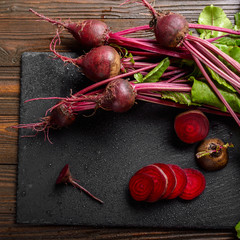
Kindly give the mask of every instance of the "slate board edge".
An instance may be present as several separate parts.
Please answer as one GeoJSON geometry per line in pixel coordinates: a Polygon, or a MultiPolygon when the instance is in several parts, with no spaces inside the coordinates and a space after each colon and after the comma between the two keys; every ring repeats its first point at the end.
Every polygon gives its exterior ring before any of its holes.
{"type": "MultiPolygon", "coordinates": [[[[23,100],[21,98],[21,94],[22,94],[20,90],[20,107],[19,112],[21,113],[21,107],[23,103],[23,100]]],[[[228,226],[225,227],[223,226],[220,227],[215,229],[221,229],[225,228],[226,229],[230,229],[230,227],[228,226]]],[[[36,222],[36,224],[51,225],[51,223],[45,223],[47,224],[43,223],[39,222],[40,223],[36,222]]],[[[136,227],[149,227],[147,226],[131,225],[129,226],[136,227]]],[[[18,172],[21,167],[21,163],[19,161],[18,164],[18,172]]],[[[24,223],[31,224],[33,223],[23,222],[17,220],[17,223],[24,223]]],[[[95,226],[102,227],[99,225],[94,224],[95,225],[88,225],[91,226],[95,226]]],[[[21,137],[19,134],[18,141],[19,142],[21,138],[21,137]]],[[[195,228],[192,229],[202,229],[202,227],[198,228],[193,227],[195,228]]],[[[18,191],[18,183],[17,186],[17,194],[19,194],[18,191]]],[[[117,227],[121,227],[123,225],[116,225],[117,227]]],[[[21,124],[21,117],[20,116],[19,120],[21,124]]],[[[23,54],[29,54],[27,53],[23,53],[22,57],[23,56],[25,55],[23,54]]],[[[204,229],[208,229],[209,228],[204,227],[204,229]]],[[[76,225],[74,224],[68,224],[71,225],[76,225]]],[[[104,225],[107,226],[112,226],[110,225],[104,225]]],[[[210,229],[213,229],[212,226],[210,229]]],[[[153,227],[157,227],[159,226],[155,226],[153,227]]],[[[183,228],[185,227],[181,227],[181,229],[183,228]]],[[[19,156],[19,151],[18,154],[19,156]]],[[[21,114],[19,115],[21,116],[21,114]]],[[[55,225],[54,223],[53,225],[55,225]]],[[[78,223],[77,225],[79,225],[78,223]]],[[[161,227],[160,225],[159,227],[161,227]]],[[[21,77],[22,79],[22,76],[21,77]]],[[[18,220],[18,217],[17,218],[18,220]]]]}

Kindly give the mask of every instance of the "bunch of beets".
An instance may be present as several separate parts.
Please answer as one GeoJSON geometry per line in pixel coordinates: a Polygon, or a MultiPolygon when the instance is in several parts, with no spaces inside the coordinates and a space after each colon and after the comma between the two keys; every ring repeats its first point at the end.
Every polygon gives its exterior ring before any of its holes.
{"type": "MultiPolygon", "coordinates": [[[[239,94],[240,82],[240,77],[236,74],[240,72],[240,64],[235,60],[220,50],[212,44],[217,38],[205,40],[189,34],[189,28],[204,29],[224,32],[228,34],[240,35],[240,31],[212,26],[188,23],[182,15],[170,12],[158,12],[145,0],[138,0],[149,9],[153,17],[149,25],[135,27],[117,32],[112,32],[104,22],[97,20],[86,20],[80,23],[69,21],[63,21],[51,19],[42,15],[31,9],[29,10],[42,19],[51,23],[58,27],[57,33],[50,44],[50,49],[55,55],[63,61],[71,63],[79,67],[86,77],[95,82],[91,85],[68,97],[49,97],[49,99],[60,99],[58,103],[46,111],[46,115],[40,122],[18,125],[17,128],[29,128],[37,132],[43,132],[49,141],[49,128],[57,129],[71,125],[75,120],[77,115],[91,109],[95,110],[99,108],[110,111],[119,112],[125,112],[132,108],[136,101],[144,101],[173,107],[197,109],[209,113],[232,116],[240,127],[240,121],[238,115],[232,108],[220,92],[206,71],[206,67],[210,68],[229,83],[239,94]],[[222,112],[219,108],[206,105],[199,107],[180,104],[163,98],[161,93],[167,91],[185,93],[190,93],[192,88],[192,82],[188,80],[187,76],[191,73],[189,69],[184,68],[175,64],[178,59],[193,60],[207,82],[211,88],[226,107],[227,112],[222,112]],[[60,55],[56,50],[56,46],[60,41],[59,28],[66,29],[79,43],[81,48],[85,49],[87,53],[74,59],[60,55]],[[160,81],[137,82],[130,78],[139,72],[142,76],[147,76],[149,70],[154,69],[164,57],[169,58],[170,64],[162,75],[160,81]],[[141,38],[127,37],[125,36],[140,31],[153,31],[156,39],[148,38],[141,38]],[[125,49],[129,55],[122,56],[125,49]],[[218,59],[220,55],[224,62],[218,59]]],[[[37,100],[42,98],[28,99],[28,101],[37,100]]],[[[127,4],[128,0],[122,4],[127,4]]]]}
{"type": "MultiPolygon", "coordinates": [[[[144,101],[167,106],[194,110],[192,115],[187,114],[188,122],[192,118],[196,119],[195,115],[202,116],[198,111],[221,115],[232,116],[236,122],[240,126],[239,116],[232,108],[218,89],[206,70],[207,68],[212,70],[232,86],[240,94],[240,64],[215,46],[213,42],[222,37],[205,40],[189,34],[190,28],[218,31],[228,34],[240,35],[240,31],[212,26],[188,23],[182,15],[171,12],[158,12],[145,0],[134,0],[146,6],[153,16],[149,25],[139,26],[113,33],[103,21],[95,20],[86,20],[80,23],[69,21],[63,21],[51,19],[31,9],[29,10],[40,18],[57,26],[57,32],[50,44],[50,50],[55,56],[65,62],[73,64],[80,68],[86,77],[94,82],[90,85],[69,97],[50,97],[46,99],[58,99],[58,103],[47,110],[45,115],[39,123],[20,124],[15,128],[29,128],[37,133],[42,132],[49,141],[49,129],[59,129],[71,125],[76,119],[77,115],[89,110],[95,111],[99,108],[120,113],[130,110],[137,101],[144,101]],[[191,70],[176,64],[181,59],[192,60],[210,87],[226,108],[226,113],[214,106],[205,105],[199,106],[187,106],[162,97],[162,93],[167,91],[185,93],[191,93],[192,83],[188,78],[191,70]],[[61,55],[56,51],[56,47],[60,42],[60,32],[65,29],[78,41],[80,46],[87,53],[77,58],[71,58],[61,55]],[[161,76],[161,81],[135,81],[133,76],[140,74],[143,78],[147,78],[150,70],[155,69],[164,58],[168,58],[170,63],[161,76]],[[139,38],[126,36],[141,31],[152,31],[156,38],[139,38]]],[[[130,181],[130,187],[134,186],[133,180],[139,180],[145,173],[139,173],[130,181]]],[[[193,120],[191,125],[192,131],[198,128],[193,120]]],[[[149,177],[148,184],[154,187],[153,180],[149,177]]],[[[34,98],[26,101],[40,100],[44,98],[34,98]]],[[[151,198],[148,194],[144,200],[151,198]]],[[[158,169],[157,165],[154,165],[153,169],[158,169]]],[[[182,117],[181,122],[187,122],[182,117]]],[[[166,183],[164,189],[168,188],[166,183]]],[[[127,0],[123,4],[131,1],[127,0]]],[[[179,125],[175,124],[175,129],[179,125]]],[[[178,128],[182,128],[181,123],[178,128]]],[[[148,192],[154,196],[155,194],[148,192]]]]}

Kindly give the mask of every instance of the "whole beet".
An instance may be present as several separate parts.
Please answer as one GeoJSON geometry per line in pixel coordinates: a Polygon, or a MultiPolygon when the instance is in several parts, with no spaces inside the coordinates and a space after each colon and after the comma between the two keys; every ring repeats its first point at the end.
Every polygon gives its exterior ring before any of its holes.
{"type": "Polygon", "coordinates": [[[188,32],[189,30],[188,23],[186,19],[181,15],[176,13],[168,12],[166,13],[162,12],[164,13],[159,13],[159,14],[154,21],[154,31],[156,39],[160,46],[173,48],[179,46],[188,32]]]}
{"type": "Polygon", "coordinates": [[[83,72],[86,76],[88,78],[96,82],[109,78],[113,77],[119,74],[121,66],[121,62],[120,57],[118,53],[115,49],[110,46],[105,45],[93,49],[82,58],[82,62],[81,67],[83,72]]]}
{"type": "Polygon", "coordinates": [[[46,21],[58,26],[58,27],[62,27],[66,29],[70,33],[72,34],[75,39],[79,42],[81,47],[84,49],[89,49],[103,45],[107,41],[109,36],[108,35],[110,31],[107,25],[103,22],[99,20],[93,20],[89,19],[82,22],[78,22],[66,21],[67,22],[52,19],[40,14],[32,9],[28,9],[37,16],[46,21]]]}
{"type": "Polygon", "coordinates": [[[130,83],[126,80],[120,78],[110,82],[107,86],[99,103],[100,106],[106,110],[111,110],[115,112],[125,112],[127,111],[134,105],[135,101],[136,92],[130,83]]]}
{"type": "Polygon", "coordinates": [[[104,45],[105,41],[106,42],[109,31],[108,26],[103,22],[99,20],[86,20],[80,23],[69,23],[68,26],[68,30],[80,44],[83,48],[88,49],[104,45]]]}

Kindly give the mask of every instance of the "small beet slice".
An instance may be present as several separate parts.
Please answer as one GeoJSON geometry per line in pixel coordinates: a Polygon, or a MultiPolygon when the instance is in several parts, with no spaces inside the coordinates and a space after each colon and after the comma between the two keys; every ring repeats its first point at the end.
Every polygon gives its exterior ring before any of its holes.
{"type": "Polygon", "coordinates": [[[185,172],[182,168],[177,165],[173,164],[167,164],[171,167],[175,174],[176,178],[176,185],[172,192],[167,197],[167,199],[173,199],[177,197],[182,193],[185,188],[187,184],[187,177],[185,172]]]}
{"type": "Polygon", "coordinates": [[[149,196],[153,189],[154,185],[153,179],[148,175],[143,173],[137,173],[133,175],[129,182],[129,188],[130,194],[134,200],[138,201],[142,201],[146,200],[149,196]]]}
{"type": "Polygon", "coordinates": [[[207,117],[201,111],[197,110],[189,110],[187,111],[182,113],[176,116],[174,123],[174,128],[177,135],[181,141],[191,144],[202,140],[207,137],[209,130],[209,122],[207,117]]]}
{"type": "Polygon", "coordinates": [[[153,183],[154,181],[154,186],[152,191],[149,196],[146,200],[148,202],[155,202],[159,200],[165,193],[167,188],[167,177],[165,173],[158,167],[152,164],[144,167],[137,172],[137,174],[142,173],[144,173],[152,177],[153,183]]]}
{"type": "Polygon", "coordinates": [[[187,184],[183,191],[179,196],[181,198],[185,200],[191,200],[195,198],[201,194],[204,190],[206,185],[206,181],[204,175],[199,171],[195,169],[188,168],[183,170],[186,174],[187,178],[187,184]]]}
{"type": "Polygon", "coordinates": [[[161,168],[166,175],[168,179],[167,189],[165,193],[161,198],[162,199],[169,198],[167,197],[171,194],[175,187],[177,182],[176,176],[173,169],[168,164],[162,163],[156,163],[153,165],[157,165],[156,166],[161,168]]]}

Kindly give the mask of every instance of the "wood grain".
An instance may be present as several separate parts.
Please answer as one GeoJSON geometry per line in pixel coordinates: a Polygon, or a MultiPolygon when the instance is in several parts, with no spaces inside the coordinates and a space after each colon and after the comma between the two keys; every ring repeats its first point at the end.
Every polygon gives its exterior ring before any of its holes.
{"type": "MultiPolygon", "coordinates": [[[[55,33],[56,27],[46,22],[38,21],[38,18],[28,11],[29,7],[52,18],[60,18],[64,20],[70,18],[75,21],[79,21],[92,18],[100,19],[108,24],[112,31],[116,31],[135,26],[148,24],[151,17],[147,9],[143,5],[130,3],[126,5],[120,6],[123,1],[103,0],[104,1],[94,0],[83,1],[75,0],[57,0],[53,1],[45,0],[34,1],[30,0],[6,0],[0,2],[0,239],[84,239],[169,239],[198,239],[225,240],[236,239],[234,229],[220,231],[211,229],[207,230],[154,229],[124,228],[96,228],[77,226],[36,226],[20,225],[15,223],[16,203],[17,175],[17,145],[18,131],[9,127],[18,123],[21,68],[21,54],[26,51],[44,52],[49,51],[49,44],[55,33]]],[[[169,10],[181,13],[191,22],[196,22],[198,16],[201,10],[207,5],[212,4],[223,8],[228,17],[233,21],[235,12],[240,11],[240,4],[239,0],[230,0],[232,1],[218,0],[208,1],[174,0],[170,1],[164,0],[156,0],[155,5],[156,9],[169,10]]],[[[62,32],[62,45],[58,47],[58,51],[76,51],[80,48],[67,32],[62,32]]],[[[143,32],[136,35],[142,36],[143,32]]]]}

